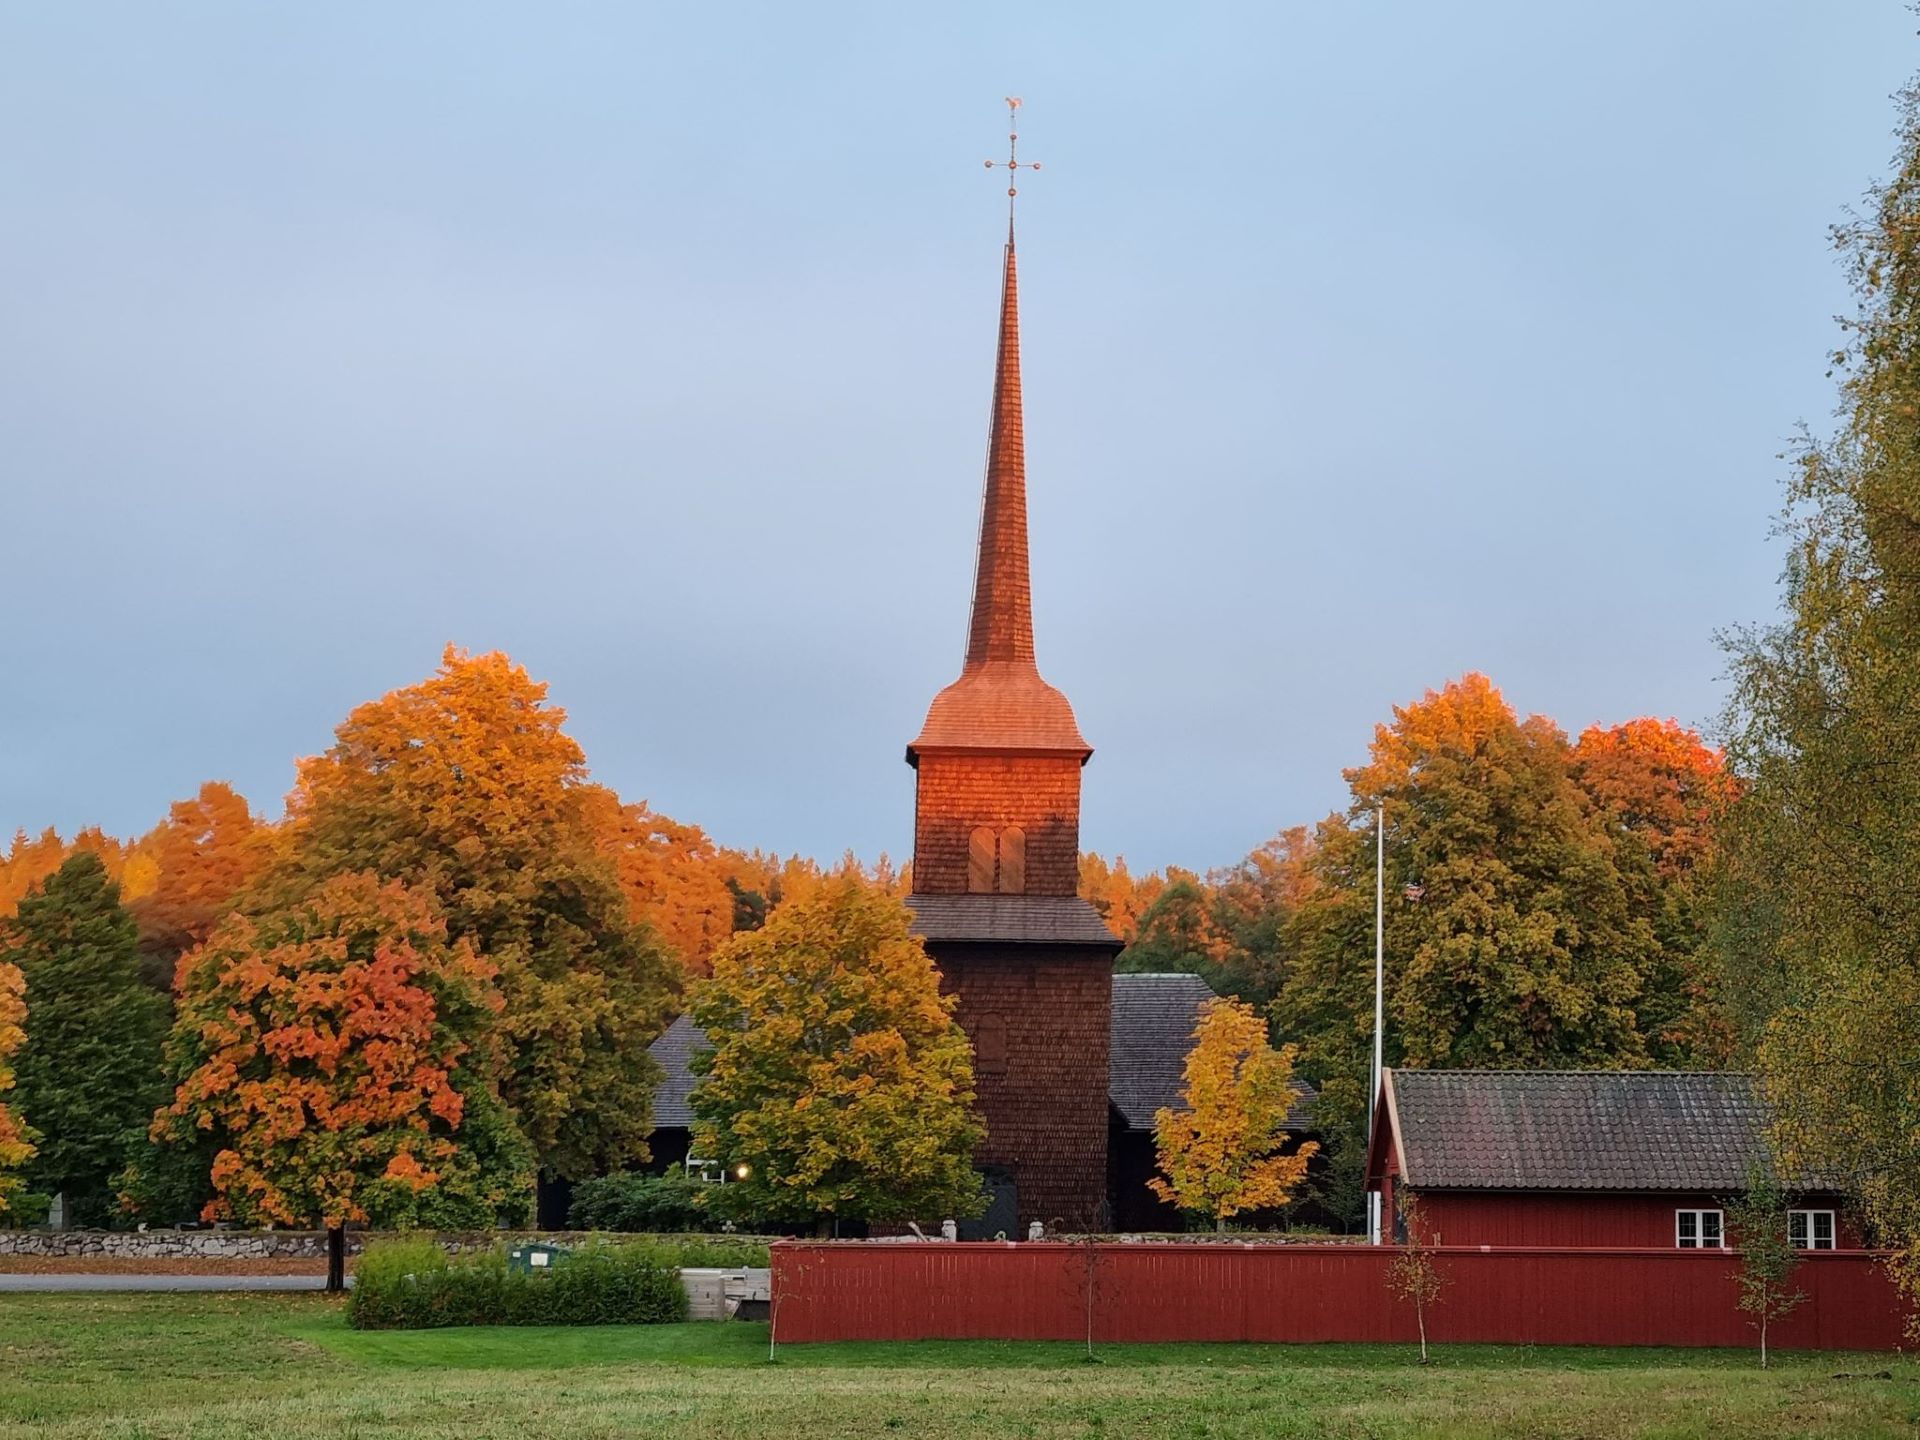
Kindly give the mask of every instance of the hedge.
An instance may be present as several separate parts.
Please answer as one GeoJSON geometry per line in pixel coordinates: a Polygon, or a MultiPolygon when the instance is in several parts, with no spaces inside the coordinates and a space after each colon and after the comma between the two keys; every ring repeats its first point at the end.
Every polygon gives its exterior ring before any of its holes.
{"type": "Polygon", "coordinates": [[[505,1247],[452,1258],[433,1240],[412,1239],[372,1244],[357,1260],[347,1311],[349,1325],[359,1329],[395,1329],[479,1325],[579,1325],[664,1323],[685,1320],[689,1305],[676,1268],[655,1246],[588,1245],[545,1269],[525,1272],[509,1267],[505,1247]]]}

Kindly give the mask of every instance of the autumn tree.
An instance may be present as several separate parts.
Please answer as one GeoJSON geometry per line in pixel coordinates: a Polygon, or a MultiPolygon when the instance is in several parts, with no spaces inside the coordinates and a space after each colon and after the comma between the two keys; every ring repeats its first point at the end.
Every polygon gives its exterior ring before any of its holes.
{"type": "Polygon", "coordinates": [[[1744,1191],[1722,1201],[1729,1241],[1739,1249],[1738,1306],[1758,1333],[1761,1369],[1769,1368],[1769,1331],[1771,1323],[1788,1315],[1808,1298],[1791,1283],[1801,1258],[1791,1242],[1789,1201],[1774,1176],[1764,1167],[1753,1168],[1744,1191]]]}
{"type": "Polygon", "coordinates": [[[733,933],[736,894],[729,888],[727,870],[718,849],[699,827],[680,824],[640,804],[623,804],[611,790],[589,785],[582,792],[583,807],[600,849],[611,861],[634,922],[649,926],[674,954],[684,976],[706,975],[713,950],[733,933]]]}
{"type": "Polygon", "coordinates": [[[1165,1178],[1155,1176],[1147,1182],[1157,1196],[1185,1211],[1209,1217],[1220,1230],[1234,1215],[1286,1206],[1292,1200],[1319,1145],[1309,1140],[1288,1151],[1287,1117],[1299,1099],[1293,1076],[1295,1047],[1272,1048],[1264,1021],[1250,1004],[1219,998],[1204,1006],[1184,1068],[1183,1110],[1160,1109],[1154,1120],[1159,1162],[1165,1178]]]}
{"type": "MultiPolygon", "coordinates": [[[[1308,864],[1313,841],[1305,826],[1282,832],[1233,865],[1209,871],[1204,877],[1173,866],[1130,893],[1153,896],[1134,919],[1128,945],[1115,964],[1120,973],[1190,973],[1200,975],[1216,992],[1264,1007],[1277,995],[1288,967],[1288,922],[1315,882],[1308,864]]],[[[1101,871],[1082,866],[1082,894],[1098,885],[1101,871]]],[[[1110,891],[1124,866],[1107,880],[1110,891]]]]}
{"type": "Polygon", "coordinates": [[[127,861],[126,848],[95,826],[81,829],[69,843],[50,827],[31,839],[23,830],[16,833],[6,854],[0,856],[0,918],[13,913],[19,901],[49,877],[72,855],[91,852],[101,860],[111,878],[119,879],[127,861]]]}
{"type": "Polygon", "coordinates": [[[719,1188],[713,1201],[731,1212],[789,1222],[930,1219],[977,1214],[985,1200],[970,1158],[984,1132],[975,1114],[971,1049],[902,902],[849,873],[779,905],[760,929],[738,935],[714,954],[712,978],[695,988],[692,1014],[713,1046],[695,1061],[701,1076],[692,1098],[695,1152],[742,1177],[719,1188]]]}
{"type": "Polygon", "coordinates": [[[1428,1226],[1418,1196],[1412,1192],[1405,1192],[1398,1197],[1399,1223],[1402,1233],[1385,1276],[1390,1293],[1413,1306],[1416,1318],[1422,1366],[1429,1363],[1427,1315],[1442,1295],[1450,1276],[1441,1269],[1435,1250],[1439,1240],[1428,1235],[1428,1226]]]}
{"type": "Polygon", "coordinates": [[[1655,947],[1637,1007],[1637,1020],[1655,1063],[1678,1068],[1715,1068],[1729,1063],[1734,1035],[1720,993],[1720,968],[1706,941],[1705,899],[1716,834],[1736,789],[1721,752],[1705,743],[1698,733],[1671,720],[1644,718],[1609,727],[1593,726],[1581,734],[1571,753],[1574,777],[1610,831],[1632,911],[1651,925],[1655,947]]]}
{"type": "Polygon", "coordinates": [[[139,1146],[147,1120],[164,1093],[160,1054],[168,1024],[166,1000],[141,980],[136,927],[98,854],[80,850],[69,858],[0,923],[0,965],[16,966],[24,980],[33,1020],[15,1057],[17,1102],[42,1135],[27,1181],[37,1192],[65,1195],[71,1220],[88,1226],[105,1224],[114,1210],[113,1178],[139,1146]]]}
{"type": "Polygon", "coordinates": [[[1920,628],[1920,281],[1920,88],[1903,93],[1896,168],[1869,208],[1834,232],[1859,301],[1833,362],[1842,386],[1837,434],[1798,445],[1782,528],[1789,543],[1781,621],[1730,637],[1736,691],[1727,720],[1730,761],[1744,788],[1730,815],[1715,907],[1715,933],[1750,1054],[1779,1120],[1775,1139],[1788,1172],[1828,1174],[1849,1183],[1878,1234],[1904,1254],[1899,1271],[1910,1296],[1920,1302],[1920,979],[1920,628]]]}
{"type": "Polygon", "coordinates": [[[17,966],[0,958],[0,1222],[17,1215],[18,1198],[26,1185],[21,1173],[34,1154],[36,1134],[27,1126],[15,1100],[9,1094],[15,1085],[12,1060],[25,1039],[23,1026],[27,1015],[24,980],[17,966]]]}
{"type": "Polygon", "coordinates": [[[1362,1200],[1360,1140],[1366,1128],[1372,1019],[1376,810],[1384,805],[1386,828],[1387,1063],[1418,1067],[1628,1067],[1649,1063],[1638,1012],[1657,948],[1652,925],[1636,911],[1614,839],[1574,779],[1566,737],[1543,716],[1521,720],[1485,676],[1469,675],[1394,711],[1394,720],[1377,728],[1368,763],[1347,772],[1352,805],[1317,828],[1309,869],[1314,879],[1288,923],[1288,968],[1272,1011],[1276,1032],[1301,1044],[1303,1071],[1321,1090],[1316,1114],[1333,1150],[1330,1203],[1351,1214],[1362,1200]]]}
{"type": "Polygon", "coordinates": [[[1166,887],[1167,879],[1156,871],[1137,877],[1132,874],[1123,855],[1110,863],[1097,853],[1087,851],[1080,856],[1078,893],[1092,905],[1115,935],[1128,944],[1134,943],[1142,917],[1166,887]]]}
{"type": "Polygon", "coordinates": [[[150,872],[131,908],[139,927],[141,948],[149,977],[169,989],[178,957],[205,940],[254,882],[264,874],[273,858],[271,829],[253,814],[244,797],[226,783],[214,781],[202,785],[194,798],[173,803],[166,819],[134,845],[128,863],[150,872]]]}
{"type": "Polygon", "coordinates": [[[337,1233],[351,1221],[393,1227],[420,1223],[431,1200],[440,1200],[439,1216],[488,1227],[505,1211],[523,1215],[531,1183],[531,1152],[517,1136],[483,1135],[481,1145],[465,1143],[475,1110],[492,1120],[486,1051],[500,1003],[492,966],[465,940],[452,940],[429,896],[364,874],[323,881],[304,901],[259,916],[231,915],[181,965],[177,1015],[167,1050],[175,1096],[152,1121],[156,1143],[192,1146],[203,1132],[217,1144],[210,1175],[215,1194],[203,1217],[254,1224],[319,1225],[337,1233]]]}
{"type": "Polygon", "coordinates": [[[565,712],[546,700],[546,689],[500,653],[470,656],[449,646],[436,675],[355,709],[342,724],[328,753],[301,763],[280,860],[257,892],[268,904],[286,903],[331,876],[362,871],[403,882],[434,897],[454,941],[464,941],[496,968],[503,1001],[500,1093],[548,1173],[575,1178],[645,1159],[657,1069],[645,1049],[669,1019],[679,968],[649,928],[637,924],[594,819],[603,801],[588,787],[583,753],[564,730],[565,712]]]}

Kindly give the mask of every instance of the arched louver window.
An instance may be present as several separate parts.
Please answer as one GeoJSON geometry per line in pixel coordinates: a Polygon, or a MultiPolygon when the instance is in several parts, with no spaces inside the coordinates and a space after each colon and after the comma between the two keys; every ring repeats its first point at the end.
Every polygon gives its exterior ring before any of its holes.
{"type": "Polygon", "coordinates": [[[999,892],[1011,894],[1025,893],[1024,832],[1018,827],[1010,827],[1001,831],[999,839],[999,892]]]}
{"type": "Polygon", "coordinates": [[[970,833],[967,889],[971,893],[990,893],[994,890],[996,839],[994,830],[981,825],[970,833]]]}

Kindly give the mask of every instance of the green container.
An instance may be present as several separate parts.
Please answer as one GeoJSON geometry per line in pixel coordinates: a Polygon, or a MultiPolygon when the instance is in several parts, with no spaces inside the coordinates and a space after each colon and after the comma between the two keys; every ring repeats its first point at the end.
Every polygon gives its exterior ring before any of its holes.
{"type": "Polygon", "coordinates": [[[566,1248],[549,1243],[536,1241],[523,1243],[510,1248],[508,1255],[510,1267],[522,1272],[535,1272],[551,1269],[573,1253],[566,1248]]]}

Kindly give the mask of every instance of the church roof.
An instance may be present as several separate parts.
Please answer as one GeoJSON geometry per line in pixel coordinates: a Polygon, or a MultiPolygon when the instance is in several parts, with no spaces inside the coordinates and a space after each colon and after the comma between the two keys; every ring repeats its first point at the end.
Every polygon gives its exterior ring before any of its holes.
{"type": "MultiPolygon", "coordinates": [[[[1187,973],[1122,974],[1113,976],[1109,1099],[1130,1130],[1152,1130],[1157,1110],[1183,1108],[1184,1069],[1204,1004],[1217,997],[1203,978],[1187,973]]],[[[1297,1132],[1311,1130],[1316,1091],[1303,1081],[1296,1084],[1298,1098],[1287,1118],[1286,1129],[1297,1132]]]]}
{"type": "MultiPolygon", "coordinates": [[[[1150,1130],[1158,1108],[1180,1108],[1183,1068],[1201,1006],[1214,995],[1203,979],[1192,975],[1124,974],[1113,976],[1109,1098],[1131,1130],[1150,1130]]],[[[656,1128],[689,1129],[693,1118],[688,1098],[698,1080],[690,1068],[693,1054],[708,1047],[704,1032],[683,1014],[648,1048],[665,1073],[654,1094],[653,1115],[656,1128]]],[[[1286,1122],[1290,1131],[1311,1130],[1315,1091],[1303,1083],[1299,1085],[1300,1100],[1286,1122]]]]}
{"type": "Polygon", "coordinates": [[[910,764],[924,751],[944,749],[1062,752],[1090,756],[1066,696],[1043,680],[1036,667],[1032,625],[1018,319],[1017,262],[1011,225],[1005,253],[996,373],[968,643],[961,677],[937,694],[920,734],[907,748],[910,764]]]}
{"type": "Polygon", "coordinates": [[[695,1025],[690,1016],[682,1014],[649,1046],[649,1055],[661,1066],[662,1078],[654,1093],[652,1111],[654,1125],[659,1128],[691,1128],[693,1118],[689,1099],[697,1080],[690,1067],[692,1057],[698,1051],[708,1048],[705,1032],[695,1025]]]}

